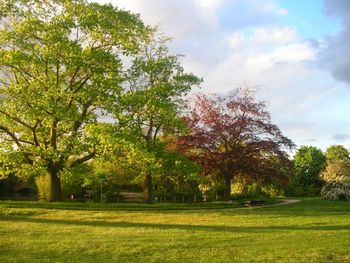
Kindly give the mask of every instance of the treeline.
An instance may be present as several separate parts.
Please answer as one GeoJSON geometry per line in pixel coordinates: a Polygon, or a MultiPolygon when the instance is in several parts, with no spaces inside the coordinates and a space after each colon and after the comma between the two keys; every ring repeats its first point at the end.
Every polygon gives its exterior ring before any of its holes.
{"type": "Polygon", "coordinates": [[[350,157],[349,152],[343,145],[331,145],[325,152],[313,146],[302,146],[296,151],[293,162],[294,164],[294,171],[289,184],[286,190],[288,194],[310,196],[320,195],[326,199],[335,200],[346,200],[350,199],[350,157]]]}
{"type": "Polygon", "coordinates": [[[124,190],[144,192],[146,202],[152,203],[155,195],[166,199],[172,196],[214,196],[228,201],[233,193],[247,194],[258,193],[273,195],[282,194],[290,181],[308,191],[308,187],[317,187],[317,183],[309,185],[291,176],[292,164],[288,157],[288,151],[295,146],[272,122],[265,103],[257,100],[253,91],[247,87],[238,87],[226,96],[198,94],[194,97],[189,95],[192,88],[200,85],[203,80],[183,69],[178,56],[171,54],[167,46],[169,39],[156,29],[143,24],[139,16],[109,5],[102,5],[81,0],[53,0],[21,1],[5,0],[0,3],[0,172],[3,188],[20,178],[24,182],[34,182],[42,198],[49,201],[58,201],[70,196],[83,197],[87,193],[98,193],[102,184],[106,199],[115,202],[117,194],[124,190]]]}

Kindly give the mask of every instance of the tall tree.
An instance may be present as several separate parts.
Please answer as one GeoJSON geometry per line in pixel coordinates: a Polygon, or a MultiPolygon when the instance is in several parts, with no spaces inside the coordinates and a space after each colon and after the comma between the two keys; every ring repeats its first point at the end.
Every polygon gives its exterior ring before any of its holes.
{"type": "Polygon", "coordinates": [[[178,56],[170,55],[166,44],[170,39],[159,34],[155,30],[152,38],[142,46],[140,54],[132,61],[132,65],[126,77],[128,81],[125,86],[125,92],[121,98],[121,103],[125,111],[116,113],[116,119],[119,120],[118,125],[124,129],[129,131],[133,134],[134,146],[143,151],[148,156],[153,156],[145,163],[144,167],[145,181],[144,185],[145,198],[148,203],[152,203],[152,171],[155,163],[151,159],[156,161],[160,158],[158,150],[162,148],[158,145],[160,141],[160,137],[165,134],[175,134],[180,133],[184,130],[185,126],[182,118],[180,118],[179,113],[184,104],[183,97],[190,91],[192,87],[200,84],[201,80],[192,74],[186,73],[180,63],[178,56]]]}
{"type": "Polygon", "coordinates": [[[296,183],[303,187],[307,192],[309,187],[314,188],[318,191],[321,189],[322,183],[319,176],[321,171],[324,167],[326,163],[326,158],[322,151],[316,147],[312,146],[301,146],[296,152],[294,156],[294,161],[293,159],[294,167],[295,179],[296,183]]]}
{"type": "Polygon", "coordinates": [[[321,190],[321,194],[325,199],[336,200],[350,200],[350,159],[336,159],[331,161],[327,161],[327,165],[320,174],[320,178],[324,181],[324,185],[321,190]]]}
{"type": "MultiPolygon", "coordinates": [[[[60,173],[63,169],[69,169],[90,159],[95,155],[94,141],[86,131],[87,127],[95,125],[99,114],[109,112],[121,90],[123,64],[121,58],[138,52],[140,42],[149,33],[138,16],[117,9],[110,5],[101,5],[83,0],[33,0],[29,1],[3,0],[0,5],[0,148],[5,153],[1,155],[4,163],[13,162],[13,157],[17,157],[22,166],[17,168],[17,172],[27,173],[31,170],[37,173],[48,172],[51,181],[50,201],[61,200],[60,173]]],[[[5,166],[15,168],[14,164],[5,166]]]]}
{"type": "Polygon", "coordinates": [[[340,145],[333,145],[329,147],[326,150],[325,157],[326,155],[327,162],[335,162],[339,161],[350,160],[350,156],[349,152],[344,146],[340,145]]]}
{"type": "Polygon", "coordinates": [[[241,87],[236,89],[228,96],[208,96],[201,94],[196,97],[191,111],[186,118],[190,129],[190,134],[179,139],[179,147],[187,152],[193,159],[198,161],[203,166],[203,172],[207,174],[218,174],[224,178],[225,182],[225,198],[229,201],[231,190],[231,180],[240,174],[249,175],[253,177],[266,176],[265,166],[273,156],[286,160],[287,156],[283,147],[290,148],[294,145],[289,139],[282,135],[278,127],[271,123],[270,115],[266,109],[266,104],[255,100],[255,92],[248,88],[241,87]]]}

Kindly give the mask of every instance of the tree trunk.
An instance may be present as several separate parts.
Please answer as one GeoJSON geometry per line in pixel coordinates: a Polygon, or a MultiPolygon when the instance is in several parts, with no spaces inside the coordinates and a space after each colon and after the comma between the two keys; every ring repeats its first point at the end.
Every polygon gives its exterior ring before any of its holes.
{"type": "Polygon", "coordinates": [[[49,167],[48,171],[50,178],[50,189],[49,202],[51,202],[62,201],[61,186],[61,184],[60,179],[58,175],[59,171],[60,170],[55,167],[49,167]]]}
{"type": "Polygon", "coordinates": [[[144,190],[145,202],[151,204],[152,204],[153,199],[152,196],[152,178],[151,174],[146,174],[145,181],[144,190]]]}
{"type": "Polygon", "coordinates": [[[231,174],[232,173],[228,172],[225,175],[225,190],[224,195],[225,195],[224,197],[226,201],[232,200],[231,199],[231,174]]]}

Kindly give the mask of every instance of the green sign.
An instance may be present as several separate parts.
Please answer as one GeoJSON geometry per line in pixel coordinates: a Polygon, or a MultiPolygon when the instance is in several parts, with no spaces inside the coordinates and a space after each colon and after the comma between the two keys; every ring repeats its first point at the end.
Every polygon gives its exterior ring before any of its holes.
{"type": "Polygon", "coordinates": [[[104,175],[98,175],[98,178],[100,182],[102,182],[106,180],[106,176],[104,175]]]}

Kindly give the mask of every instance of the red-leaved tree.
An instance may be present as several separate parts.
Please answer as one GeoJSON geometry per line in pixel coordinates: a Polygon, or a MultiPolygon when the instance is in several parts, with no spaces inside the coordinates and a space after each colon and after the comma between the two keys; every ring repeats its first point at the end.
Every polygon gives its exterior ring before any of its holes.
{"type": "Polygon", "coordinates": [[[271,179],[271,177],[276,177],[281,176],[281,169],[273,167],[277,163],[288,163],[288,159],[285,150],[290,149],[294,146],[293,142],[282,134],[279,128],[271,122],[271,118],[266,108],[266,103],[257,101],[253,90],[245,87],[241,87],[234,90],[227,96],[221,96],[215,95],[209,96],[201,94],[197,95],[190,111],[185,118],[191,131],[187,136],[179,137],[178,144],[179,149],[186,152],[191,158],[199,163],[202,167],[204,175],[217,174],[223,178],[225,182],[225,199],[229,201],[231,190],[231,181],[237,176],[243,174],[252,178],[263,180],[271,179]]]}

